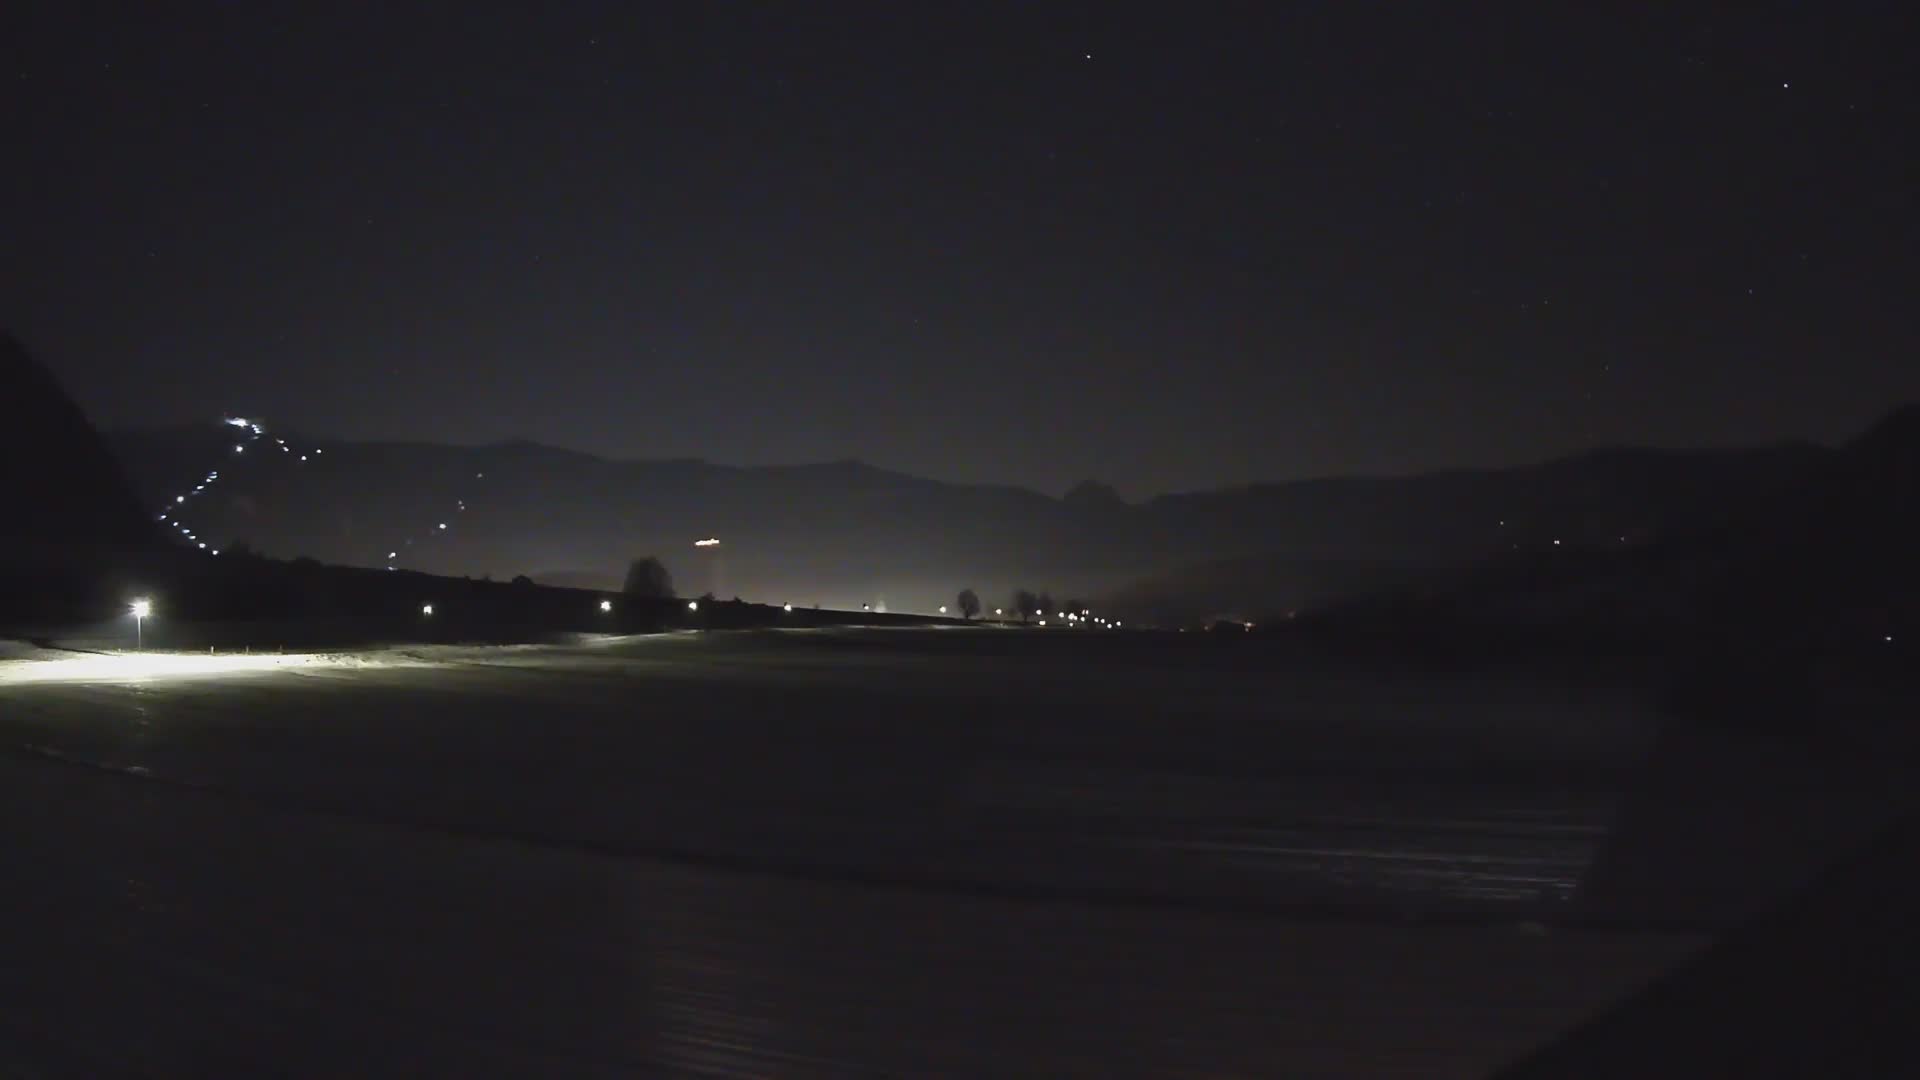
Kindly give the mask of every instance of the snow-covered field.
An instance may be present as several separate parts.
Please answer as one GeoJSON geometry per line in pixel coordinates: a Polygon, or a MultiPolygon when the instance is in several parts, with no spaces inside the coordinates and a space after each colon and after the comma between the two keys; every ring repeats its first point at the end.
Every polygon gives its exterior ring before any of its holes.
{"type": "Polygon", "coordinates": [[[1481,1076],[1696,950],[1697,935],[1543,927],[1606,825],[1621,775],[1644,747],[1644,718],[1630,698],[1542,685],[1377,679],[1260,652],[1031,635],[848,631],[613,638],[562,648],[405,648],[342,656],[118,658],[24,655],[0,663],[0,798],[14,829],[0,904],[15,932],[0,984],[0,1069],[56,1075],[1144,1075],[1481,1076]]]}
{"type": "Polygon", "coordinates": [[[1628,695],[1462,679],[1382,680],[1360,671],[1316,668],[1262,649],[1168,650],[1160,643],[940,631],[824,631],[605,638],[563,647],[403,647],[347,655],[118,654],[0,662],[0,737],[16,749],[282,804],[598,851],[991,889],[1168,897],[1246,907],[1383,907],[1399,913],[1509,908],[1516,918],[1553,918],[1593,856],[1645,737],[1646,717],[1628,695]]]}

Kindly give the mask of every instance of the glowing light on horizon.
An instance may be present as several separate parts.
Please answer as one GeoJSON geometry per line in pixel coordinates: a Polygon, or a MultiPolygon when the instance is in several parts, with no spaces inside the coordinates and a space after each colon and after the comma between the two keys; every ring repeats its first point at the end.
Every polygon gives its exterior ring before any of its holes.
{"type": "Polygon", "coordinates": [[[716,538],[710,537],[694,541],[694,546],[699,547],[711,547],[720,546],[720,541],[716,538]]]}

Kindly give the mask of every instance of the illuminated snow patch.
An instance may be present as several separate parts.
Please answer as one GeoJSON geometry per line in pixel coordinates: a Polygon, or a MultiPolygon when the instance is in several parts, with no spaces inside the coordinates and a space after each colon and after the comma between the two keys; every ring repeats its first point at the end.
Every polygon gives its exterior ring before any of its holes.
{"type": "Polygon", "coordinates": [[[60,682],[120,682],[150,679],[234,675],[297,668],[340,665],[340,659],[318,654],[214,655],[148,652],[142,653],[93,654],[50,660],[25,660],[0,663],[0,685],[60,682]]]}

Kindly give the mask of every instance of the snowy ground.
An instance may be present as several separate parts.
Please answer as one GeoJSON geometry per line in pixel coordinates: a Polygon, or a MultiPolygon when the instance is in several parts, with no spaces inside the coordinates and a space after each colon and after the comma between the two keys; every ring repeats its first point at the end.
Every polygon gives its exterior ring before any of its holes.
{"type": "Polygon", "coordinates": [[[1462,680],[1386,684],[1355,672],[1272,667],[1270,653],[1206,651],[1168,658],[1150,647],[1110,646],[1032,635],[828,631],[611,638],[565,647],[415,647],[330,655],[89,655],[0,664],[8,705],[0,736],[17,749],[288,805],[600,851],[995,889],[1147,895],[1254,907],[1386,907],[1398,913],[1506,906],[1520,919],[1552,918],[1594,856],[1643,740],[1644,719],[1629,698],[1462,680]]]}
{"type": "Polygon", "coordinates": [[[1475,1076],[1537,1043],[1698,947],[1696,935],[1543,928],[1587,863],[1647,735],[1631,697],[1545,686],[1373,678],[1238,649],[1173,650],[1144,640],[1091,645],[1070,636],[846,631],[607,638],[566,648],[414,649],[309,657],[26,657],[0,662],[0,796],[16,829],[3,898],[23,949],[1,975],[0,1059],[71,1071],[544,1074],[1475,1076]]]}

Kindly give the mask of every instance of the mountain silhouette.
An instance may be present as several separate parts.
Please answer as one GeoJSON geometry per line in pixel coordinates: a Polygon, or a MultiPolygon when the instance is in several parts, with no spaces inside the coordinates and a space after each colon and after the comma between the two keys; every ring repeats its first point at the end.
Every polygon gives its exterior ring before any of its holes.
{"type": "Polygon", "coordinates": [[[395,565],[449,574],[513,576],[616,587],[629,559],[658,554],[678,581],[705,581],[721,559],[730,590],[765,600],[849,606],[884,598],[894,610],[932,609],[969,584],[992,605],[1016,586],[1123,598],[1127,586],[1170,579],[1183,615],[1228,606],[1267,611],[1399,580],[1409,568],[1464,565],[1557,538],[1584,547],[1633,543],[1703,525],[1763,494],[1804,481],[1833,451],[1801,444],[1726,451],[1606,450],[1530,466],[1389,477],[1336,478],[1167,495],[1129,505],[1107,486],[1089,481],[1062,499],[1015,487],[948,484],[851,461],[777,467],[738,467],[693,460],[618,461],[522,441],[475,447],[310,440],[279,432],[292,446],[325,450],[303,462],[292,453],[234,454],[228,432],[212,423],[184,428],[118,432],[110,439],[149,504],[157,506],[217,462],[221,485],[192,508],[197,532],[282,557],[302,555],[353,565],[395,565]],[[1185,567],[1215,567],[1207,584],[1182,580],[1185,567]],[[1256,576],[1216,572],[1233,564],[1272,568],[1256,576]],[[718,536],[720,548],[695,550],[693,539],[718,536]]]}
{"type": "Polygon", "coordinates": [[[1371,596],[1335,598],[1313,617],[1335,625],[1428,635],[1559,637],[1591,646],[1603,640],[1637,648],[1683,646],[1692,654],[1713,653],[1703,681],[1760,688],[1779,702],[1780,686],[1750,673],[1784,657],[1844,656],[1849,663],[1911,639],[1920,619],[1916,606],[1920,574],[1911,553],[1920,542],[1920,409],[1906,405],[1846,444],[1773,471],[1776,485],[1722,492],[1640,543],[1607,544],[1580,537],[1557,545],[1534,542],[1451,573],[1432,568],[1371,596]]]}

